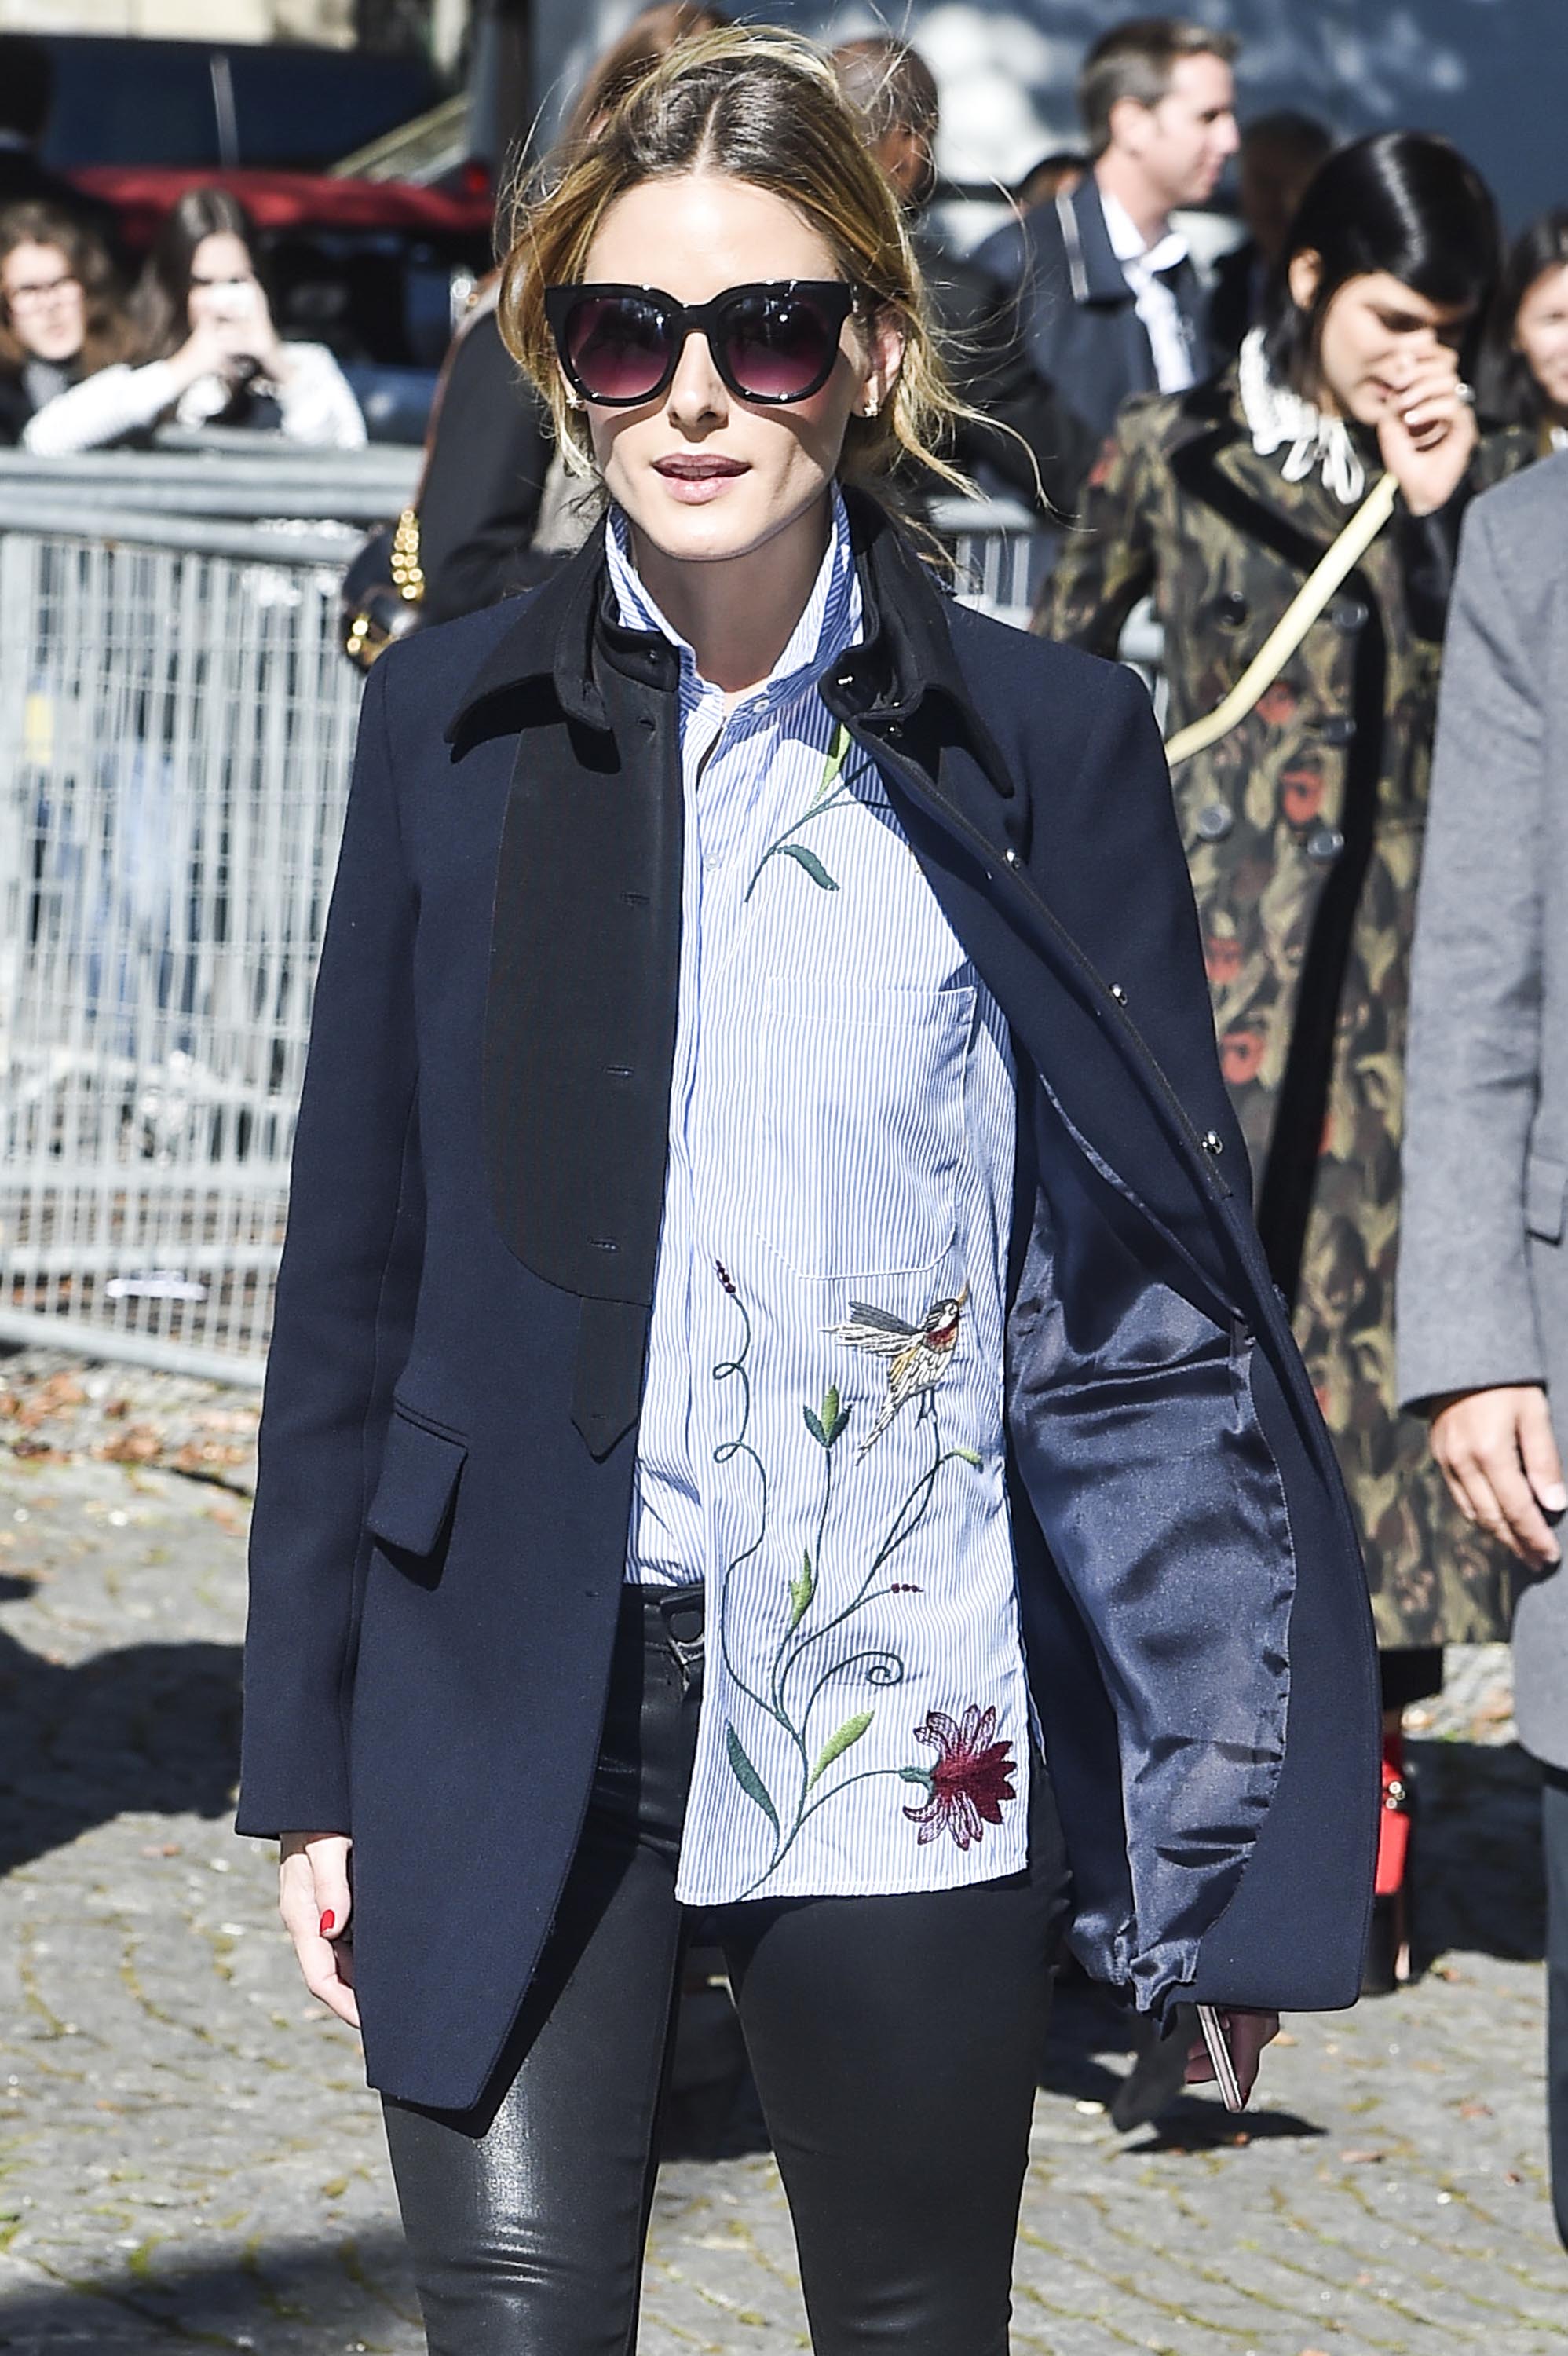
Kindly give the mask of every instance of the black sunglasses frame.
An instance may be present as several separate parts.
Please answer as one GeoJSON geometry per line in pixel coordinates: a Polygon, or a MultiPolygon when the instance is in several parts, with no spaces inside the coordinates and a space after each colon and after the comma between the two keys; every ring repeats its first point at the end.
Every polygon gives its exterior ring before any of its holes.
{"type": "Polygon", "coordinates": [[[838,356],[840,332],[859,302],[859,289],[846,280],[752,282],[730,287],[701,305],[684,305],[659,288],[621,283],[588,282],[546,288],[545,308],[562,370],[576,394],[597,408],[643,407],[661,398],[672,382],[691,333],[703,334],[717,373],[733,396],[754,406],[788,406],[811,398],[827,382],[838,356]],[[723,316],[734,305],[761,296],[774,299],[807,298],[820,305],[830,332],[823,369],[808,385],[788,394],[763,394],[750,391],[736,379],[724,353],[723,316]],[[631,298],[656,308],[670,343],[667,364],[657,382],[645,393],[612,398],[594,392],[574,367],[569,351],[571,320],[582,302],[631,298]]]}

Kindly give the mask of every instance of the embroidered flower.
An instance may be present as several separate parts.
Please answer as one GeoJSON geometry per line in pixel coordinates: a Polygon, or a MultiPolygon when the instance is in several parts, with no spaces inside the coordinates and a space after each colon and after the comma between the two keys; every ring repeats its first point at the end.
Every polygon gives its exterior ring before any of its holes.
{"type": "Polygon", "coordinates": [[[1239,1087],[1255,1078],[1263,1067],[1267,1047],[1266,1034],[1263,1030],[1242,1026],[1227,1031],[1221,1041],[1221,1059],[1222,1076],[1229,1086],[1239,1087]]]}
{"type": "Polygon", "coordinates": [[[1015,1796],[1010,1743],[995,1741],[997,1708],[969,1705],[959,1723],[946,1713],[933,1709],[915,1731],[915,1739],[934,1747],[939,1756],[932,1769],[913,1767],[900,1771],[903,1780],[925,1785],[928,1795],[923,1806],[904,1808],[906,1817],[920,1826],[918,1840],[923,1846],[947,1830],[963,1851],[982,1838],[984,1825],[1002,1822],[1002,1803],[1015,1796]]]}

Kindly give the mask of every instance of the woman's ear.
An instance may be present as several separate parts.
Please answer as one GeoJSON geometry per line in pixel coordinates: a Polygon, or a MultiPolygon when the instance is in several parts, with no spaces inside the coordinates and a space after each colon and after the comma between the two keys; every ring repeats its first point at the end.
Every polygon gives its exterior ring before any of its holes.
{"type": "Polygon", "coordinates": [[[1292,256],[1287,272],[1288,289],[1295,306],[1305,313],[1310,311],[1317,298],[1322,279],[1321,255],[1311,249],[1303,249],[1292,256]]]}
{"type": "Polygon", "coordinates": [[[867,334],[869,363],[859,406],[860,413],[870,418],[888,403],[896,385],[905,348],[905,331],[894,313],[886,310],[880,315],[867,334]]]}

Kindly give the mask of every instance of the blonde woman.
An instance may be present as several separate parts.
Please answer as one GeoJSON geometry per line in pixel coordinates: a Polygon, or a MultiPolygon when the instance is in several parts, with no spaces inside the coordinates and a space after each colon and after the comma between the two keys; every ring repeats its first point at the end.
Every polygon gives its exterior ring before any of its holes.
{"type": "Polygon", "coordinates": [[[282,1837],[282,1905],[309,1987],[363,2031],[436,2356],[567,2356],[633,2344],[657,2103],[683,1940],[701,1915],[722,1944],[795,2222],[816,2350],[1006,2356],[1011,2257],[1053,1956],[1066,1923],[1088,1967],[1162,2020],[1211,2003],[1246,2086],[1279,2008],[1352,1998],[1370,1901],[1376,1711],[1365,1592],[1330,1455],[1246,1215],[1244,1155],[1218,1071],[1192,907],[1152,713],[1136,680],[952,605],[877,496],[895,464],[945,475],[935,440],[952,421],[899,208],[823,59],[784,34],[725,30],[674,48],[519,220],[501,303],[505,332],[610,504],[603,529],[532,598],[410,638],[373,670],[319,991],[271,1367],[255,1527],[241,1829],[282,1837]]]}

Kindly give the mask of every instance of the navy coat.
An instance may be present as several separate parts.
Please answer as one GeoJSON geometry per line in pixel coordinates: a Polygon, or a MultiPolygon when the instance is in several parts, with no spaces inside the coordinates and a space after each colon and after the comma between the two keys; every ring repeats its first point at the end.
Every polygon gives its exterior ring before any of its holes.
{"type": "MultiPolygon", "coordinates": [[[[1088,451],[1080,473],[1113,430],[1123,403],[1134,394],[1158,390],[1149,336],[1136,309],[1136,297],[1112,244],[1094,175],[1089,172],[1073,191],[1045,201],[993,232],[973,254],[972,265],[1016,300],[1023,341],[1035,371],[1076,424],[1088,451]]],[[[1189,258],[1168,275],[1190,348],[1196,381],[1209,374],[1211,359],[1207,330],[1207,299],[1196,265],[1189,258]]]]}
{"type": "MultiPolygon", "coordinates": [[[[662,1205],[680,918],[681,797],[672,649],[613,620],[598,541],[532,596],[406,640],[371,675],[318,992],[267,1387],[254,1525],[240,1830],[353,1834],[356,1969],[371,2081],[400,2098],[455,2107],[481,2094],[528,1986],[579,1837],[595,1756],[623,1574],[649,1298],[662,1205]]],[[[1092,1972],[1158,2013],[1175,1997],[1307,2009],[1354,2000],[1371,1892],[1379,1721],[1367,1592],[1336,1466],[1250,1221],[1245,1156],[1219,1071],[1188,877],[1149,700],[1133,674],[954,607],[877,509],[852,501],[867,634],[824,681],[825,699],[876,762],[932,888],[1013,1028],[1020,1081],[1008,1379],[1014,1519],[1029,1665],[1075,1876],[1075,1945],[1092,1972]]]]}

